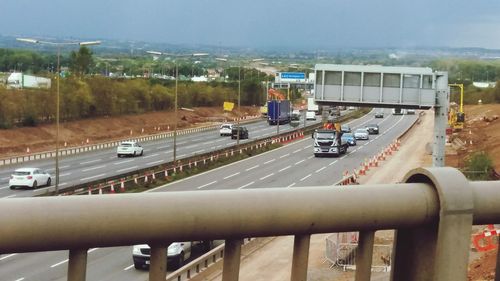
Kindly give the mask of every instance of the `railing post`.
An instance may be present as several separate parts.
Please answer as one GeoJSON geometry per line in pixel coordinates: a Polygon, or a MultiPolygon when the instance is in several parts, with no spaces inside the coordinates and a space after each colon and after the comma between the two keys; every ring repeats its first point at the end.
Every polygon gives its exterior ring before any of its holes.
{"type": "MultiPolygon", "coordinates": [[[[151,247],[150,257],[149,280],[152,281],[165,281],[166,277],[167,263],[167,248],[169,247],[162,244],[153,244],[149,246],[151,247]]],[[[165,244],[170,246],[170,243],[165,244]]]]}
{"type": "Polygon", "coordinates": [[[441,168],[420,168],[409,172],[405,177],[405,183],[427,183],[433,186],[437,195],[440,206],[438,221],[413,229],[405,228],[397,230],[394,243],[394,255],[391,274],[391,281],[422,281],[426,280],[443,281],[467,281],[467,271],[474,207],[474,196],[468,181],[462,173],[455,169],[447,167],[441,168]]]}
{"type": "Polygon", "coordinates": [[[309,255],[310,239],[310,235],[309,234],[305,235],[295,235],[294,240],[293,257],[291,275],[291,281],[306,281],[307,279],[308,259],[309,255]]]}
{"type": "Polygon", "coordinates": [[[356,251],[356,264],[355,281],[369,281],[371,276],[372,259],[374,246],[374,237],[375,231],[363,231],[359,233],[359,240],[358,247],[356,251]]]}
{"type": "Polygon", "coordinates": [[[70,249],[69,252],[68,270],[67,281],[85,281],[86,279],[87,256],[87,249],[70,249]]]}
{"type": "Polygon", "coordinates": [[[233,239],[235,240],[230,239],[225,241],[224,258],[223,262],[223,266],[222,281],[237,281],[239,278],[240,260],[242,239],[233,239]]]}

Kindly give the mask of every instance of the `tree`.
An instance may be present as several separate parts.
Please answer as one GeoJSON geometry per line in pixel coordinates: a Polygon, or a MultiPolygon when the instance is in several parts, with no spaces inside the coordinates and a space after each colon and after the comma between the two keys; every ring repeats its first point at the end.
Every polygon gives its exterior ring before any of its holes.
{"type": "Polygon", "coordinates": [[[467,159],[465,164],[467,177],[472,180],[488,180],[493,168],[493,163],[491,158],[486,152],[477,152],[473,154],[467,159]]]}
{"type": "Polygon", "coordinates": [[[72,51],[70,55],[70,70],[78,76],[82,76],[87,73],[89,72],[90,67],[93,63],[92,52],[90,49],[84,46],[81,46],[78,52],[72,51]]]}

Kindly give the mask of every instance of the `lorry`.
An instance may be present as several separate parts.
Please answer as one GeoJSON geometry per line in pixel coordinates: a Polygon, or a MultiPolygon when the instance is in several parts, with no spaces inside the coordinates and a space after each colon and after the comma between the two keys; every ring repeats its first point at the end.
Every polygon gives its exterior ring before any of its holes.
{"type": "Polygon", "coordinates": [[[34,88],[43,88],[50,89],[51,85],[51,79],[47,78],[28,75],[19,72],[11,73],[7,79],[7,88],[13,89],[34,88]]]}
{"type": "Polygon", "coordinates": [[[291,120],[291,105],[289,100],[269,100],[267,106],[268,104],[268,121],[269,125],[284,124],[289,123],[291,120]]]}
{"type": "Polygon", "coordinates": [[[347,142],[341,138],[342,132],[338,130],[334,129],[321,129],[313,131],[312,137],[314,140],[314,147],[313,145],[314,152],[314,156],[316,157],[324,155],[327,156],[339,156],[346,153],[349,146],[347,142]]]}

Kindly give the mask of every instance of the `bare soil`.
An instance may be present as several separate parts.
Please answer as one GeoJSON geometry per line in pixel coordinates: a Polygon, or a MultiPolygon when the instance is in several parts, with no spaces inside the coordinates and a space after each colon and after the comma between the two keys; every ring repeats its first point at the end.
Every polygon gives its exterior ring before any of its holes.
{"type": "MultiPolygon", "coordinates": [[[[162,132],[174,130],[175,111],[162,111],[135,115],[101,118],[96,118],[60,123],[60,147],[65,145],[69,147],[82,145],[88,143],[97,143],[162,132]]],[[[0,158],[16,155],[21,155],[31,153],[54,150],[56,137],[56,127],[53,123],[34,127],[29,127],[0,130],[0,158]]],[[[242,107],[239,115],[233,112],[224,112],[221,107],[203,107],[186,110],[178,109],[178,129],[207,125],[227,120],[231,121],[237,117],[252,116],[259,115],[259,107],[242,107]]]]}

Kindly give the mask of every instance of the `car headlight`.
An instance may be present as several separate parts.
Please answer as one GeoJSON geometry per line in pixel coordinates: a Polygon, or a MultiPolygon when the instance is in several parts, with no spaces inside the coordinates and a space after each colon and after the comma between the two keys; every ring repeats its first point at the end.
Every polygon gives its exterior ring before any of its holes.
{"type": "Polygon", "coordinates": [[[142,254],[140,248],[138,247],[133,247],[133,254],[136,255],[140,255],[142,254]]]}
{"type": "Polygon", "coordinates": [[[175,244],[170,246],[169,246],[167,251],[167,255],[171,256],[172,255],[176,255],[181,253],[182,251],[182,246],[179,244],[175,244]]]}

